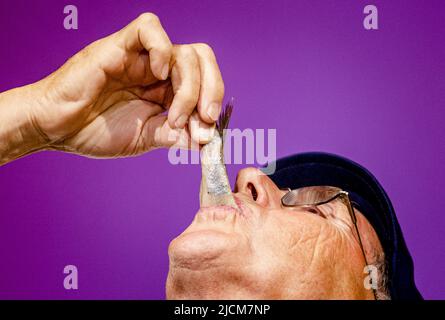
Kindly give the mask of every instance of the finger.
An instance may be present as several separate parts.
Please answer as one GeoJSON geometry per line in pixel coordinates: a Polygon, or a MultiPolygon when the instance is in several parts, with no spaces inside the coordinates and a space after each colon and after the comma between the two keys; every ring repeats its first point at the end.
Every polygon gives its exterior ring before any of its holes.
{"type": "Polygon", "coordinates": [[[167,147],[168,148],[173,147],[181,149],[190,149],[197,150],[199,149],[199,145],[193,142],[190,136],[188,128],[180,129],[171,128],[168,123],[167,116],[163,114],[160,114],[149,119],[146,124],[142,133],[145,138],[147,142],[148,149],[151,149],[163,147],[167,147]]]}
{"type": "Polygon", "coordinates": [[[151,13],[145,13],[141,15],[120,32],[118,32],[126,50],[135,50],[139,51],[144,49],[149,52],[149,58],[151,70],[157,79],[162,80],[167,79],[169,73],[170,61],[172,54],[172,45],[168,36],[162,26],[157,16],[151,13]]]}
{"type": "Polygon", "coordinates": [[[171,79],[173,88],[174,95],[173,100],[168,113],[168,119],[169,123],[172,128],[183,128],[187,122],[189,117],[192,113],[198,103],[200,86],[200,74],[198,58],[194,49],[189,45],[183,45],[179,46],[175,46],[173,56],[174,62],[171,79]]]}
{"type": "Polygon", "coordinates": [[[197,53],[200,66],[201,76],[201,80],[200,95],[198,103],[198,111],[201,118],[206,122],[211,124],[217,121],[221,111],[224,94],[224,84],[213,50],[206,44],[201,43],[192,45],[197,53]]]}
{"type": "Polygon", "coordinates": [[[205,144],[211,141],[215,133],[215,124],[210,125],[202,121],[199,116],[197,111],[195,110],[192,114],[189,121],[189,126],[191,139],[198,144],[205,144]]]}
{"type": "Polygon", "coordinates": [[[170,106],[173,99],[173,91],[171,83],[168,79],[167,81],[158,81],[152,85],[146,86],[141,86],[131,87],[127,89],[129,92],[140,99],[150,101],[162,106],[165,110],[170,106]]]}

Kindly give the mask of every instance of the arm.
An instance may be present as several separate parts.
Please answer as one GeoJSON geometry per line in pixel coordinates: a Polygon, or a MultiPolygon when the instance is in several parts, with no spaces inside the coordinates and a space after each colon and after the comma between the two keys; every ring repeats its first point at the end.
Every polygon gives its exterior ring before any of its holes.
{"type": "Polygon", "coordinates": [[[159,20],[155,15],[148,13],[140,16],[124,28],[105,38],[97,40],[76,54],[54,73],[34,84],[4,92],[0,96],[0,165],[24,155],[44,149],[59,150],[97,158],[127,157],[137,155],[161,147],[175,146],[189,148],[194,145],[207,143],[212,138],[215,124],[220,112],[224,93],[224,84],[212,49],[204,44],[175,45],[171,43],[159,20]]]}
{"type": "Polygon", "coordinates": [[[24,155],[40,150],[44,147],[46,142],[42,135],[37,132],[32,120],[32,113],[33,105],[43,102],[39,96],[35,94],[37,85],[29,85],[4,92],[0,94],[0,165],[16,159],[24,155]]]}

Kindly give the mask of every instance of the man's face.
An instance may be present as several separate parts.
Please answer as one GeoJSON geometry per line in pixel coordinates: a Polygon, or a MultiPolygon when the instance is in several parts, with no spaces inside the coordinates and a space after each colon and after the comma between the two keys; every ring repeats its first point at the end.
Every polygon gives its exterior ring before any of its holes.
{"type": "MultiPolygon", "coordinates": [[[[365,263],[353,225],[346,206],[340,201],[335,201],[319,207],[320,212],[308,209],[282,207],[280,199],[286,192],[279,189],[268,177],[256,169],[249,168],[240,171],[238,175],[234,195],[240,208],[239,212],[229,207],[217,207],[201,208],[190,225],[182,234],[172,241],[169,248],[170,268],[167,283],[167,297],[171,299],[363,299],[373,298],[372,291],[366,290],[363,283],[366,275],[363,271],[365,263]]],[[[372,252],[382,250],[378,239],[373,229],[363,216],[357,211],[358,224],[367,256],[372,252]]]]}

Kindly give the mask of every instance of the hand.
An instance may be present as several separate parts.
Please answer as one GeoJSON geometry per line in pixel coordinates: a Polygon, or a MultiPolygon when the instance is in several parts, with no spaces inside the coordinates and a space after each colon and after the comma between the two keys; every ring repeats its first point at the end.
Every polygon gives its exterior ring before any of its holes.
{"type": "Polygon", "coordinates": [[[213,135],[214,126],[220,112],[224,93],[224,84],[214,54],[210,47],[204,44],[172,45],[158,18],[154,14],[147,13],[140,16],[123,29],[107,37],[94,42],[75,55],[58,70],[46,78],[34,85],[34,94],[45,97],[32,109],[31,123],[43,141],[45,148],[61,150],[93,157],[119,157],[136,155],[158,147],[168,147],[174,144],[180,147],[190,147],[193,142],[207,143],[213,135]]]}

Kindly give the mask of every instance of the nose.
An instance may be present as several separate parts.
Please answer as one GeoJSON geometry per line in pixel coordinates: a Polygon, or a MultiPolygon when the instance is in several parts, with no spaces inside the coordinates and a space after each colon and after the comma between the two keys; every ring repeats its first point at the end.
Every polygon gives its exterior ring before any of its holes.
{"type": "Polygon", "coordinates": [[[260,170],[255,168],[246,168],[239,171],[236,182],[235,187],[235,191],[246,195],[250,197],[259,205],[266,207],[275,207],[280,206],[280,191],[272,180],[260,170]]]}

